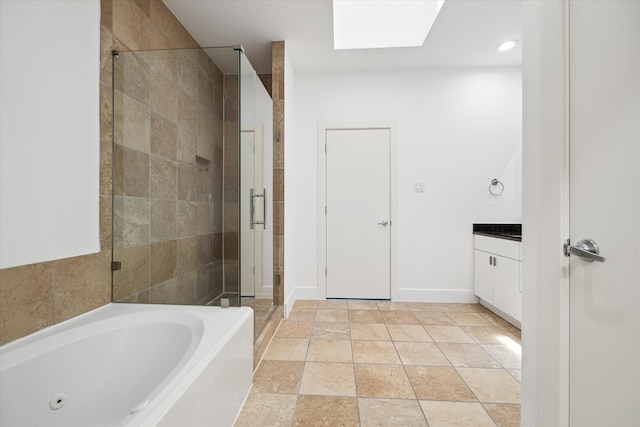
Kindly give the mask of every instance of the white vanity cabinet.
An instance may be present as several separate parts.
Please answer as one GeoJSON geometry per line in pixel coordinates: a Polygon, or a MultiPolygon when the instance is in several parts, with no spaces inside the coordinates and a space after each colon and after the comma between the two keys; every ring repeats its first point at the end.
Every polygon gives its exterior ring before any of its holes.
{"type": "Polygon", "coordinates": [[[521,290],[520,281],[521,259],[521,243],[517,241],[481,235],[474,235],[474,294],[494,308],[519,322],[521,321],[521,290]]]}

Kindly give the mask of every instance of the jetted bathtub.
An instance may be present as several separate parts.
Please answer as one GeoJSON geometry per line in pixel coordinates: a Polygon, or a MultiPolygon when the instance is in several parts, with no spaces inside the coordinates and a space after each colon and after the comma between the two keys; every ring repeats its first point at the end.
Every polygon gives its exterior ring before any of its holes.
{"type": "Polygon", "coordinates": [[[112,303],[93,311],[45,329],[0,347],[0,425],[4,427],[54,426],[232,426],[252,385],[253,355],[253,311],[249,308],[232,308],[112,303]]]}

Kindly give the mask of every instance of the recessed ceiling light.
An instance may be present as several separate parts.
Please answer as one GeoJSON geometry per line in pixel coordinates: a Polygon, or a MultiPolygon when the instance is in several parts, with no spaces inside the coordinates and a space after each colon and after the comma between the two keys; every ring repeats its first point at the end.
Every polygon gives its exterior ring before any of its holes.
{"type": "Polygon", "coordinates": [[[422,46],[445,0],[333,0],[334,49],[355,49],[422,46]]]}
{"type": "Polygon", "coordinates": [[[510,50],[516,46],[518,42],[517,40],[509,40],[499,44],[496,49],[503,52],[510,50]]]}

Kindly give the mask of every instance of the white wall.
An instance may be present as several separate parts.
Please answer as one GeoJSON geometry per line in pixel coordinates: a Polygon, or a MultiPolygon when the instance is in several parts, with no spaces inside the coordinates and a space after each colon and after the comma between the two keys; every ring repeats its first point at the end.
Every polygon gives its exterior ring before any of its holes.
{"type": "MultiPolygon", "coordinates": [[[[295,279],[287,278],[287,294],[291,296],[295,286],[297,298],[317,296],[318,203],[317,198],[317,128],[319,122],[394,121],[398,124],[399,164],[399,188],[394,189],[399,205],[399,220],[393,225],[399,228],[399,300],[472,301],[472,223],[477,222],[521,222],[521,68],[498,69],[449,69],[321,74],[299,73],[295,76],[296,94],[286,93],[288,106],[295,99],[295,140],[286,158],[287,253],[286,264],[295,279]],[[504,195],[495,199],[488,194],[489,183],[495,177],[505,184],[504,195]],[[425,181],[426,193],[413,193],[413,181],[425,181]]],[[[287,124],[293,119],[287,114],[287,124]]]]}
{"type": "Polygon", "coordinates": [[[0,4],[0,164],[0,269],[92,253],[100,251],[99,232],[99,138],[100,1],[16,1],[2,0],[0,4]]]}

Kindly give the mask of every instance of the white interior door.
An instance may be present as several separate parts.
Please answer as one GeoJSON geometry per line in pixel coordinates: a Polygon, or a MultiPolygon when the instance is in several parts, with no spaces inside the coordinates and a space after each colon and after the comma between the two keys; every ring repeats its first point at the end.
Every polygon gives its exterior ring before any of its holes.
{"type": "Polygon", "coordinates": [[[572,253],[570,264],[570,425],[575,426],[640,426],[640,1],[570,1],[570,236],[573,246],[581,239],[592,238],[597,244],[606,262],[588,262],[572,253]]]}
{"type": "Polygon", "coordinates": [[[391,268],[390,237],[391,220],[390,215],[390,129],[336,129],[326,131],[326,222],[327,298],[353,298],[390,299],[391,268]]]}

